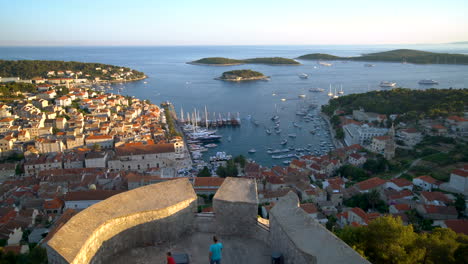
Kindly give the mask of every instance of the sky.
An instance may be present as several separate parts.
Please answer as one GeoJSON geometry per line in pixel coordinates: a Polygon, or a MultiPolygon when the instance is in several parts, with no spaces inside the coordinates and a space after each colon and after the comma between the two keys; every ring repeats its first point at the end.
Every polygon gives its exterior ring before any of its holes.
{"type": "Polygon", "coordinates": [[[0,0],[0,46],[78,46],[82,45],[97,46],[129,46],[186,45],[301,45],[410,44],[443,43],[468,40],[468,0],[319,0],[189,0],[0,0]]]}

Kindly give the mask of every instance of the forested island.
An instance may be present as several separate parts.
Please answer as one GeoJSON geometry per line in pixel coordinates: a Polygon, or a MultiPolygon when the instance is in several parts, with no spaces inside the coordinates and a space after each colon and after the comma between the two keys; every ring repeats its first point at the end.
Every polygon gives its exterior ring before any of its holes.
{"type": "Polygon", "coordinates": [[[468,64],[468,55],[460,54],[442,53],[438,53],[415,50],[407,49],[399,49],[390,51],[365,54],[355,57],[341,57],[328,54],[316,53],[304,55],[296,58],[300,60],[339,60],[362,61],[370,61],[393,62],[405,62],[419,64],[468,64]]]}
{"type": "Polygon", "coordinates": [[[464,109],[468,107],[468,89],[439,89],[417,90],[399,88],[385,91],[375,91],[359,94],[351,94],[330,100],[328,105],[322,106],[322,111],[332,117],[333,112],[338,109],[343,110],[347,113],[352,113],[352,110],[356,110],[362,107],[367,111],[385,115],[396,114],[400,115],[398,119],[402,121],[412,121],[424,118],[430,118],[445,117],[451,115],[463,115],[464,109]]]}
{"type": "Polygon", "coordinates": [[[245,64],[257,64],[278,65],[300,65],[300,63],[292,59],[285,58],[279,57],[272,57],[256,58],[246,59],[240,60],[221,57],[211,57],[207,58],[204,58],[194,61],[187,63],[198,65],[206,65],[225,66],[245,64]]]}
{"type": "Polygon", "coordinates": [[[91,80],[95,80],[96,77],[102,80],[114,81],[118,80],[123,81],[132,81],[146,78],[145,73],[125,67],[118,66],[99,63],[89,63],[70,61],[58,61],[36,60],[19,60],[15,61],[11,60],[0,60],[0,77],[18,77],[22,79],[29,79],[41,77],[46,78],[60,77],[79,78],[91,80]]]}
{"type": "Polygon", "coordinates": [[[227,81],[237,81],[235,82],[243,81],[264,80],[268,80],[268,76],[266,76],[262,73],[255,71],[254,71],[246,69],[242,70],[234,70],[225,72],[219,77],[215,79],[227,81]]]}

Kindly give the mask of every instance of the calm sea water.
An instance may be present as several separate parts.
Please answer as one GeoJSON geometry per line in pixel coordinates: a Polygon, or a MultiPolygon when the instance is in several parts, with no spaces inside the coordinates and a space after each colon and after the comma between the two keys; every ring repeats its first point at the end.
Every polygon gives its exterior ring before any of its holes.
{"type": "Polygon", "coordinates": [[[308,100],[313,100],[319,104],[326,104],[328,100],[326,93],[330,84],[338,89],[342,86],[345,94],[358,93],[379,89],[378,84],[382,81],[394,81],[400,86],[415,89],[425,89],[429,87],[453,88],[468,88],[468,66],[456,65],[419,65],[395,63],[373,63],[376,67],[364,67],[364,62],[334,62],[331,67],[320,66],[314,61],[301,61],[301,66],[244,65],[219,67],[191,65],[185,63],[201,58],[218,56],[234,58],[245,58],[275,56],[294,58],[303,54],[319,52],[343,56],[351,56],[399,48],[408,48],[439,52],[468,53],[468,45],[407,45],[403,46],[219,46],[141,47],[0,47],[0,59],[34,59],[96,62],[126,66],[145,72],[149,78],[143,81],[113,86],[117,88],[124,87],[121,93],[131,95],[157,103],[168,100],[175,105],[176,110],[192,111],[196,108],[203,112],[206,104],[209,113],[240,113],[243,122],[241,128],[232,128],[218,129],[224,138],[217,148],[211,150],[206,155],[222,150],[234,155],[243,154],[252,158],[265,166],[280,163],[284,160],[274,160],[266,152],[266,148],[280,148],[281,139],[286,138],[288,133],[297,133],[297,139],[289,138],[288,146],[305,147],[310,143],[313,149],[319,149],[320,142],[330,140],[325,132],[313,135],[308,132],[321,124],[311,122],[305,123],[295,115],[299,102],[298,95],[305,94],[308,100]],[[271,77],[270,81],[239,83],[224,82],[215,80],[222,72],[234,69],[253,69],[271,77]],[[269,136],[264,132],[265,127],[272,127],[271,117],[277,111],[280,117],[282,133],[278,135],[273,134],[269,136]],[[441,83],[436,86],[424,86],[417,84],[420,79],[435,79],[441,83]],[[323,93],[312,93],[307,90],[318,86],[327,90],[323,93]],[[301,73],[309,74],[309,79],[301,79],[297,76],[301,73]],[[247,117],[260,121],[260,126],[255,126],[247,117]],[[293,120],[299,122],[302,128],[295,128],[292,124],[293,120]],[[247,151],[253,148],[258,151],[254,154],[248,154],[247,151]],[[229,136],[233,139],[229,142],[226,140],[229,136]],[[288,99],[282,102],[281,98],[288,99]]]}

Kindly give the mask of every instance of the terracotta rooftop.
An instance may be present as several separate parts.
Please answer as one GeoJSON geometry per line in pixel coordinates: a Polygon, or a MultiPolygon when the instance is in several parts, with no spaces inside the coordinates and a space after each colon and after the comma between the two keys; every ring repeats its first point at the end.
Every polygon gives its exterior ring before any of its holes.
{"type": "Polygon", "coordinates": [[[407,211],[411,210],[410,206],[407,204],[394,204],[396,205],[392,205],[399,211],[407,211]]]}
{"type": "Polygon", "coordinates": [[[317,213],[318,211],[317,206],[316,208],[315,204],[311,203],[306,203],[304,204],[300,204],[300,206],[306,213],[310,214],[317,213]]]}
{"type": "Polygon", "coordinates": [[[423,206],[425,210],[428,214],[433,214],[452,215],[458,215],[458,213],[455,207],[451,206],[446,206],[428,205],[423,205],[423,206]]]}
{"type": "Polygon", "coordinates": [[[439,182],[435,179],[430,176],[426,175],[422,175],[424,176],[420,176],[414,179],[419,179],[432,184],[439,184],[439,182]]]}
{"type": "Polygon", "coordinates": [[[400,187],[411,186],[412,184],[413,183],[408,180],[401,178],[396,178],[389,181],[400,187]]]}
{"type": "Polygon", "coordinates": [[[421,196],[423,196],[426,200],[431,201],[440,201],[446,203],[448,203],[452,201],[443,193],[438,191],[429,192],[425,191],[421,191],[421,196]]]}
{"type": "Polygon", "coordinates": [[[358,188],[362,191],[369,190],[377,187],[386,183],[386,181],[382,179],[377,177],[374,177],[367,180],[357,183],[358,188]]]}
{"type": "Polygon", "coordinates": [[[169,143],[165,143],[163,144],[141,145],[124,146],[118,147],[115,149],[116,153],[117,156],[138,155],[145,154],[149,154],[166,153],[175,152],[174,144],[169,143]]]}
{"type": "Polygon", "coordinates": [[[217,187],[221,186],[225,179],[224,178],[212,177],[195,177],[194,180],[194,187],[204,187],[208,186],[213,187],[217,187]]]}
{"type": "Polygon", "coordinates": [[[468,220],[466,219],[452,219],[450,220],[445,220],[444,222],[447,227],[451,229],[457,233],[461,233],[467,235],[468,235],[468,220]]]}
{"type": "Polygon", "coordinates": [[[467,171],[460,169],[456,169],[452,171],[452,174],[459,175],[457,176],[466,177],[464,178],[468,177],[468,171],[467,171]]]}

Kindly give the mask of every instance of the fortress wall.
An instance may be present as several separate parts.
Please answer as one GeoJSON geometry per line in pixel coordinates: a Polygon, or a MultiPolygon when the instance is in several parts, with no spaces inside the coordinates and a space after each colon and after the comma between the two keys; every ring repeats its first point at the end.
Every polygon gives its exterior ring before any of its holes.
{"type": "Polygon", "coordinates": [[[256,182],[252,179],[236,178],[227,177],[213,198],[213,208],[215,215],[215,219],[216,233],[220,235],[227,235],[250,236],[254,233],[257,225],[258,201],[256,182]]]}
{"type": "Polygon", "coordinates": [[[106,258],[120,251],[150,244],[156,244],[173,241],[185,233],[192,232],[195,213],[197,208],[196,195],[191,185],[187,179],[178,179],[139,188],[117,195],[83,210],[64,225],[48,243],[47,247],[49,263],[104,263],[106,258]]]}
{"type": "Polygon", "coordinates": [[[287,264],[314,264],[335,263],[364,264],[369,262],[363,258],[354,250],[315,220],[306,214],[299,206],[299,202],[298,198],[294,193],[290,192],[275,205],[270,212],[270,245],[273,251],[279,252],[283,254],[287,264]]]}

